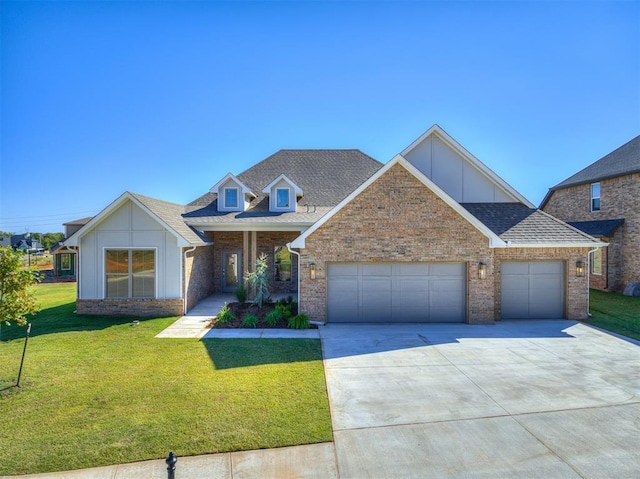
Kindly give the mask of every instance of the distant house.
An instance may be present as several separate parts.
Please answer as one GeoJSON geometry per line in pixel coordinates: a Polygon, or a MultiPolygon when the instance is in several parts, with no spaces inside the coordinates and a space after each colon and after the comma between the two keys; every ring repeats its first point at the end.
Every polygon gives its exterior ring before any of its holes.
{"type": "MultiPolygon", "coordinates": [[[[64,240],[57,243],[51,247],[50,252],[53,258],[53,274],[55,278],[71,279],[75,279],[77,274],[76,269],[76,250],[68,247],[63,244],[64,240]]],[[[68,238],[90,221],[92,217],[87,217],[63,224],[65,231],[65,238],[68,238]]]]}
{"type": "Polygon", "coordinates": [[[0,241],[0,245],[5,246],[11,246],[14,250],[18,250],[26,253],[35,254],[44,252],[45,248],[40,242],[31,237],[30,233],[24,233],[26,234],[15,235],[3,238],[0,241]]]}
{"type": "Polygon", "coordinates": [[[438,126],[433,127],[384,165],[358,150],[281,150],[237,175],[228,173],[189,205],[179,205],[125,191],[64,243],[79,250],[77,313],[146,316],[179,315],[213,292],[232,292],[242,284],[244,273],[255,270],[256,260],[262,253],[268,257],[271,292],[298,294],[300,309],[319,322],[451,322],[490,323],[503,319],[587,318],[588,282],[583,273],[588,252],[603,243],[539,210],[438,126]]]}
{"type": "Polygon", "coordinates": [[[609,243],[609,245],[592,252],[590,256],[589,274],[591,287],[603,290],[622,290],[627,283],[640,281],[640,136],[638,136],[550,189],[540,206],[543,210],[588,234],[609,243]]]}

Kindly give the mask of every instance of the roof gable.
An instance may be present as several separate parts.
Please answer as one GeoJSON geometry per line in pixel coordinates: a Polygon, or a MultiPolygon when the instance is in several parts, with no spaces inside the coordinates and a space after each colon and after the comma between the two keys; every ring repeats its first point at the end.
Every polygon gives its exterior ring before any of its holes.
{"type": "Polygon", "coordinates": [[[132,202],[159,224],[177,238],[178,242],[178,246],[202,246],[208,244],[208,241],[196,231],[185,224],[181,216],[184,210],[183,206],[128,192],[125,192],[77,231],[69,238],[64,241],[64,246],[78,246],[80,238],[95,228],[109,217],[117,210],[128,201],[132,202]]]}
{"type": "Polygon", "coordinates": [[[457,202],[518,202],[534,207],[529,201],[468,151],[441,128],[437,125],[434,125],[406,148],[401,154],[427,177],[442,189],[457,202]]]}
{"type": "Polygon", "coordinates": [[[297,197],[303,196],[303,190],[298,186],[284,174],[281,174],[265,187],[262,191],[262,193],[269,194],[271,193],[271,189],[280,182],[282,181],[286,182],[289,186],[293,188],[295,193],[297,197]]]}
{"type": "Polygon", "coordinates": [[[304,248],[306,238],[319,228],[375,181],[383,175],[392,167],[397,164],[401,165],[420,181],[424,185],[470,223],[484,235],[488,238],[490,246],[494,247],[499,246],[504,246],[505,244],[498,236],[480,221],[476,218],[428,178],[405,158],[399,153],[365,182],[333,208],[317,222],[303,233],[291,243],[291,247],[298,248],[304,248]]]}

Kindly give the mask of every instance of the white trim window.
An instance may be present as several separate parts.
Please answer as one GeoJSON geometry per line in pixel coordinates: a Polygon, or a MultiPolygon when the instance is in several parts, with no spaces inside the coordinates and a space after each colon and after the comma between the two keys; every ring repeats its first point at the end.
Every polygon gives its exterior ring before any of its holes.
{"type": "Polygon", "coordinates": [[[274,248],[274,280],[277,282],[291,282],[291,271],[292,265],[291,258],[291,254],[286,246],[279,246],[274,248]]]}
{"type": "Polygon", "coordinates": [[[105,249],[105,298],[155,298],[156,269],[155,256],[155,249],[105,249]]]}
{"type": "Polygon", "coordinates": [[[71,254],[67,253],[64,253],[60,255],[60,260],[61,270],[63,270],[67,271],[71,269],[71,254]]]}
{"type": "Polygon", "coordinates": [[[225,201],[224,208],[239,208],[239,189],[234,187],[225,187],[224,190],[224,203],[225,201]]]}
{"type": "Polygon", "coordinates": [[[281,209],[286,209],[290,208],[290,188],[276,188],[276,208],[281,209]]]}
{"type": "Polygon", "coordinates": [[[591,253],[591,274],[596,275],[602,275],[602,248],[599,248],[591,253]]]}
{"type": "Polygon", "coordinates": [[[600,183],[591,183],[591,211],[596,212],[600,211],[600,194],[601,196],[600,187],[600,183]]]}

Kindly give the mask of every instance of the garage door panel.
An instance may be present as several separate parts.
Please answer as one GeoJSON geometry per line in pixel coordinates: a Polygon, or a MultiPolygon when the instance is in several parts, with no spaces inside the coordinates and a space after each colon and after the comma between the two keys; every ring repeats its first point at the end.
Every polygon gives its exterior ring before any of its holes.
{"type": "Polygon", "coordinates": [[[392,273],[392,268],[391,264],[387,263],[373,263],[369,264],[364,264],[360,265],[360,272],[363,277],[370,276],[378,276],[391,277],[392,273]]]}
{"type": "Polygon", "coordinates": [[[457,276],[464,275],[465,265],[461,263],[433,263],[429,265],[429,276],[457,276]]]}
{"type": "Polygon", "coordinates": [[[357,277],[349,278],[339,277],[341,278],[335,278],[328,282],[328,295],[333,299],[328,305],[328,316],[336,318],[336,321],[344,321],[348,318],[353,317],[357,317],[358,313],[358,300],[359,294],[358,281],[357,277]]]}
{"type": "Polygon", "coordinates": [[[402,277],[412,276],[425,277],[429,276],[430,269],[430,265],[427,263],[395,263],[394,266],[394,273],[402,277]]]}
{"type": "Polygon", "coordinates": [[[354,263],[333,263],[330,268],[328,272],[328,277],[337,276],[358,276],[358,265],[354,263]]]}
{"type": "Polygon", "coordinates": [[[368,322],[386,322],[391,315],[392,311],[392,294],[391,287],[392,283],[391,278],[387,279],[373,278],[363,277],[361,289],[360,304],[360,311],[361,321],[368,322]]]}

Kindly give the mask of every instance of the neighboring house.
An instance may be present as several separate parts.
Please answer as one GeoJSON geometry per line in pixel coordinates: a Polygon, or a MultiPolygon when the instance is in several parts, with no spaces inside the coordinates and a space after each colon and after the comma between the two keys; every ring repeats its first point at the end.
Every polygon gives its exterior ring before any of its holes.
{"type": "Polygon", "coordinates": [[[188,205],[178,205],[126,192],[66,241],[67,246],[79,248],[78,314],[178,315],[215,291],[233,291],[241,284],[244,272],[253,270],[257,257],[264,252],[269,258],[270,284],[272,292],[297,294],[301,308],[313,320],[325,322],[455,322],[488,323],[505,318],[586,318],[588,297],[587,279],[583,273],[588,251],[602,243],[539,210],[436,125],[384,166],[357,150],[282,150],[236,176],[230,173],[214,184],[210,191],[188,205]]]}
{"type": "MultiPolygon", "coordinates": [[[[76,278],[76,251],[72,248],[64,245],[64,239],[51,247],[50,252],[52,254],[53,272],[54,277],[72,280],[76,278]]],[[[91,220],[90,216],[63,224],[65,231],[65,238],[69,238],[91,220]]]]}
{"type": "Polygon", "coordinates": [[[40,242],[32,238],[28,232],[24,234],[16,235],[9,237],[2,238],[0,244],[3,246],[11,246],[14,250],[18,250],[23,252],[32,254],[37,253],[43,253],[45,248],[40,242]]]}
{"type": "Polygon", "coordinates": [[[590,287],[603,290],[622,290],[628,282],[640,282],[640,135],[550,189],[541,204],[540,208],[592,236],[598,237],[609,244],[591,253],[589,263],[590,287]]]}

